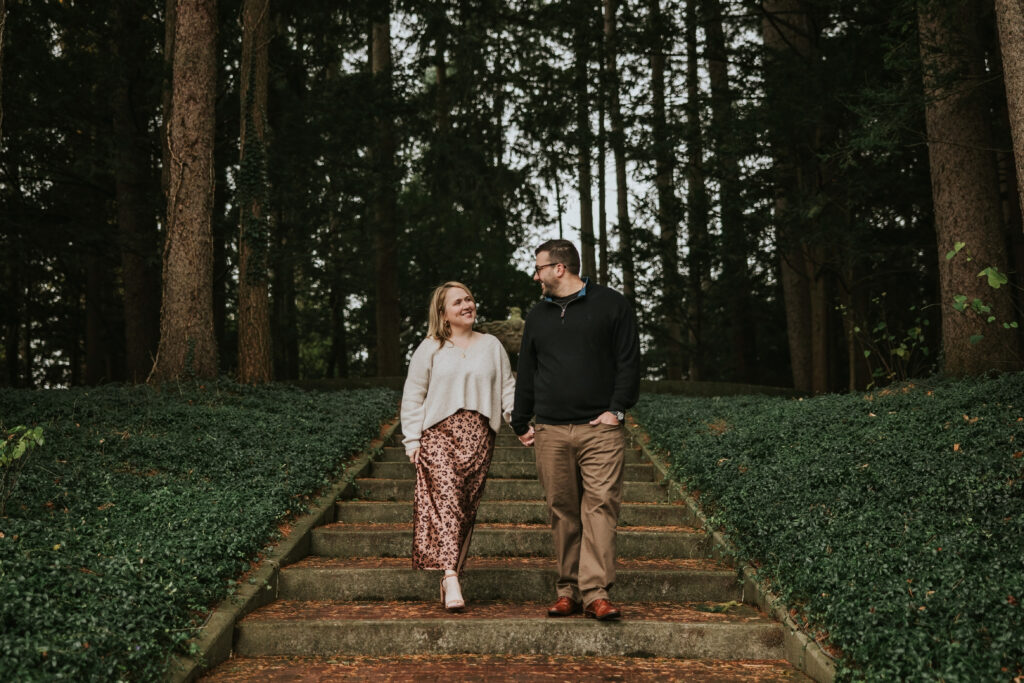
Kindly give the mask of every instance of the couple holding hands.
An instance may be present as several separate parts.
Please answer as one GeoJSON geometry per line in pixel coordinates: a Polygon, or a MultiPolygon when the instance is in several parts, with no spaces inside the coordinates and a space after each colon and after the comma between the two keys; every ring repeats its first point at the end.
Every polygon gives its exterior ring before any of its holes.
{"type": "Polygon", "coordinates": [[[580,277],[580,257],[574,245],[566,240],[550,240],[537,247],[533,279],[541,285],[542,298],[527,315],[519,357],[517,378],[513,378],[509,357],[497,338],[473,330],[477,306],[467,286],[451,281],[437,288],[431,297],[428,334],[412,356],[402,398],[401,419],[406,451],[417,470],[414,506],[413,567],[418,569],[443,570],[441,597],[447,610],[462,610],[465,604],[459,583],[494,446],[503,415],[524,446],[535,446],[537,470],[549,511],[558,568],[557,599],[546,612],[554,618],[580,612],[600,620],[619,619],[622,613],[608,599],[615,576],[615,533],[622,496],[625,449],[623,415],[638,399],[640,370],[638,333],[632,306],[621,294],[580,277]]]}

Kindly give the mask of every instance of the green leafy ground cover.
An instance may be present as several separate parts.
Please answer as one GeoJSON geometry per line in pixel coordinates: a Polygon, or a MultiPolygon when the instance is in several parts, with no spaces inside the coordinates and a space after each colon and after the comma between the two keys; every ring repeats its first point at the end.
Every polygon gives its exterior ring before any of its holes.
{"type": "Polygon", "coordinates": [[[8,430],[19,424],[43,426],[46,444],[31,454],[0,525],[0,681],[52,680],[65,677],[80,680],[159,680],[171,653],[193,635],[197,619],[232,591],[238,577],[276,534],[280,521],[304,509],[311,495],[341,473],[342,464],[378,434],[380,423],[394,415],[398,395],[386,388],[312,394],[290,387],[246,388],[224,382],[204,387],[154,389],[139,387],[38,391],[0,390],[0,419],[8,430]]]}
{"type": "Polygon", "coordinates": [[[1024,668],[1024,383],[1024,374],[1010,374],[986,381],[930,381],[857,395],[832,395],[802,400],[747,396],[713,399],[644,395],[634,412],[657,448],[669,452],[673,475],[698,494],[713,523],[729,532],[744,560],[751,560],[791,607],[841,653],[840,680],[915,680],[982,681],[1013,680],[1024,668]]]}

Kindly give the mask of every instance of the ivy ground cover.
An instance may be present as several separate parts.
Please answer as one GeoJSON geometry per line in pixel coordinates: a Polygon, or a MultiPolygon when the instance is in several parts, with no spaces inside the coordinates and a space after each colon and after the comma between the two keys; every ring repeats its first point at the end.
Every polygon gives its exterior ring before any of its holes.
{"type": "Polygon", "coordinates": [[[995,379],[958,382],[934,380],[864,394],[832,395],[800,400],[750,396],[711,399],[645,394],[633,412],[657,448],[668,454],[674,476],[697,494],[713,523],[727,530],[741,554],[838,655],[839,680],[918,680],[979,681],[1014,680],[1024,669],[1024,414],[1024,374],[1007,374],[995,379]]]}
{"type": "Polygon", "coordinates": [[[202,386],[164,388],[132,387],[46,391],[0,390],[0,417],[6,430],[20,424],[42,426],[46,444],[31,453],[0,523],[0,680],[159,680],[164,674],[171,653],[182,648],[209,609],[232,592],[238,578],[277,533],[279,523],[306,508],[312,495],[341,473],[345,463],[379,433],[380,424],[395,414],[398,394],[385,388],[314,394],[287,387],[249,388],[223,382],[202,386]]]}

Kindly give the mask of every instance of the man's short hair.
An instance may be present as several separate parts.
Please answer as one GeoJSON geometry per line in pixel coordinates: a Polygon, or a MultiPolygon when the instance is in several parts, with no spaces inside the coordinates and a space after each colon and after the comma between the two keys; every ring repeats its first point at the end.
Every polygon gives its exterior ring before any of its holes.
{"type": "Polygon", "coordinates": [[[550,254],[551,262],[563,264],[568,271],[574,275],[579,276],[580,272],[580,258],[579,253],[575,246],[571,241],[563,239],[552,239],[543,243],[535,249],[535,255],[545,251],[550,254]]]}

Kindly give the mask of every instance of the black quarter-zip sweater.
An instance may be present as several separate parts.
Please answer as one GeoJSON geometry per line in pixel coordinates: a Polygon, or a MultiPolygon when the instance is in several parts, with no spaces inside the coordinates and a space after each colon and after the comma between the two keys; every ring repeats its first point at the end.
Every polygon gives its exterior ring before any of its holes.
{"type": "Polygon", "coordinates": [[[628,299],[612,289],[585,281],[584,288],[576,298],[563,305],[546,296],[532,308],[527,317],[518,363],[514,406],[510,424],[517,435],[528,431],[531,416],[540,424],[586,424],[605,411],[627,411],[638,399],[640,372],[639,340],[634,312],[628,299]]]}

